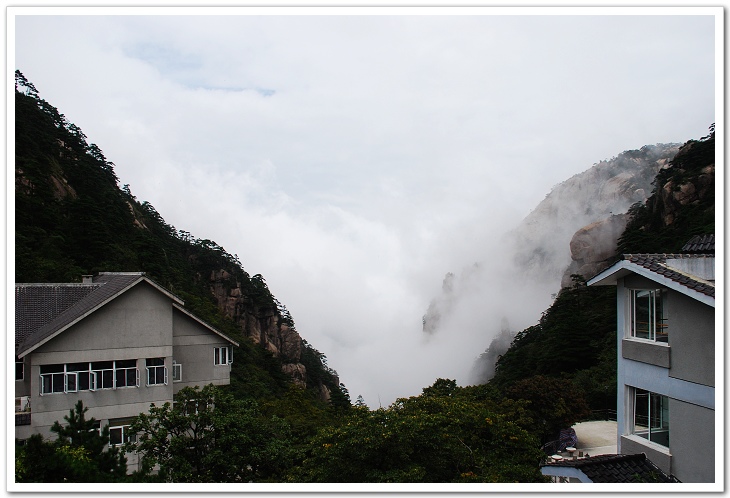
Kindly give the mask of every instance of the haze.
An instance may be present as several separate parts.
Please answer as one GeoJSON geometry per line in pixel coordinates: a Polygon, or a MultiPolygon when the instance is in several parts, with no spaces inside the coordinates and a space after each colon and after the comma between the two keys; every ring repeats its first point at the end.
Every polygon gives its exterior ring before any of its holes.
{"type": "Polygon", "coordinates": [[[464,381],[473,360],[490,344],[489,329],[498,332],[505,307],[522,317],[515,329],[533,325],[558,288],[512,290],[524,298],[499,301],[512,280],[500,236],[515,226],[559,182],[623,151],[659,142],[682,142],[705,135],[715,119],[715,9],[666,12],[662,9],[602,11],[459,9],[356,10],[339,9],[156,9],[153,16],[141,9],[9,9],[9,64],[20,70],[45,98],[100,147],[139,201],[149,201],[170,225],[216,242],[239,257],[249,275],[263,274],[273,294],[288,308],[302,337],[325,355],[354,399],[360,394],[372,408],[418,393],[439,377],[464,381]],[[440,293],[443,276],[479,261],[486,276],[462,306],[476,310],[479,324],[461,312],[441,333],[426,340],[420,322],[432,298],[440,293]]]}

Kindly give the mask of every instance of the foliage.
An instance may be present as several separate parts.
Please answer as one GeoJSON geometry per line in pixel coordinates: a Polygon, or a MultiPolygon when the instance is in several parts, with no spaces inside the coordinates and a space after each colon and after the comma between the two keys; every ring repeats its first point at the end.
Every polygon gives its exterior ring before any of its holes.
{"type": "Polygon", "coordinates": [[[532,430],[540,439],[541,443],[554,440],[561,429],[570,427],[576,423],[587,418],[590,414],[590,409],[581,391],[568,379],[560,379],[537,375],[516,382],[506,389],[506,393],[511,399],[528,401],[527,412],[531,413],[534,423],[532,430]]]}
{"type": "Polygon", "coordinates": [[[671,205],[676,210],[668,223],[665,219],[668,201],[663,194],[665,189],[673,188],[670,194],[687,184],[700,185],[710,180],[703,170],[715,162],[715,136],[713,124],[708,135],[698,140],[690,140],[682,148],[667,168],[660,170],[654,182],[655,188],[651,195],[644,204],[636,203],[628,210],[629,222],[618,242],[619,254],[638,253],[677,253],[693,235],[715,234],[715,204],[714,185],[707,189],[707,193],[691,203],[671,205]]]}
{"type": "Polygon", "coordinates": [[[46,441],[38,434],[32,435],[23,446],[16,446],[16,457],[15,466],[17,482],[111,482],[124,481],[126,477],[126,458],[118,447],[109,446],[109,429],[107,425],[99,431],[95,418],[86,419],[85,415],[88,410],[80,399],[68,416],[64,416],[66,426],[55,421],[50,430],[58,435],[56,441],[46,441]]]}
{"type": "Polygon", "coordinates": [[[543,480],[538,468],[542,456],[533,437],[514,420],[514,405],[510,404],[510,410],[491,399],[474,396],[474,391],[456,387],[455,381],[440,379],[420,396],[398,400],[389,407],[370,411],[363,407],[354,407],[340,426],[323,428],[311,442],[309,456],[290,473],[290,480],[304,482],[536,482],[543,480]]]}
{"type": "Polygon", "coordinates": [[[290,434],[288,424],[276,416],[266,419],[261,413],[256,402],[252,400],[237,400],[223,390],[210,384],[201,389],[186,387],[177,392],[174,405],[151,406],[149,412],[140,414],[131,425],[131,431],[137,434],[137,441],[127,443],[126,450],[140,452],[143,472],[148,474],[155,465],[159,466],[158,476],[166,482],[263,482],[273,479],[291,465],[290,434]]]}
{"type": "MultiPolygon", "coordinates": [[[[498,359],[495,375],[491,382],[494,386],[503,389],[520,381],[538,375],[569,381],[579,372],[589,369],[596,365],[599,361],[608,341],[615,336],[616,325],[615,308],[615,287],[587,287],[584,282],[577,281],[571,289],[563,289],[549,309],[544,312],[538,324],[528,328],[518,333],[507,352],[498,359]]],[[[611,376],[615,377],[615,366],[611,376]]]]}

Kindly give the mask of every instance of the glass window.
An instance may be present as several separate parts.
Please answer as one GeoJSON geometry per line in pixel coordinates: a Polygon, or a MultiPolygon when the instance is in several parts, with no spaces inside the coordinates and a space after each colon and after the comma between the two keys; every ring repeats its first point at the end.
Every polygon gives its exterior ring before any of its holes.
{"type": "Polygon", "coordinates": [[[662,289],[649,290],[641,289],[631,289],[631,314],[630,335],[634,338],[642,339],[659,342],[668,342],[668,335],[666,315],[665,312],[666,290],[662,289]]]}
{"type": "Polygon", "coordinates": [[[663,446],[669,447],[669,397],[637,388],[634,394],[634,428],[633,433],[663,446]]]}
{"type": "Polygon", "coordinates": [[[92,362],[91,365],[92,371],[95,377],[95,383],[96,381],[95,389],[114,389],[114,361],[103,361],[101,362],[92,362]]]}
{"type": "Polygon", "coordinates": [[[52,365],[42,365],[40,368],[41,386],[41,394],[61,393],[65,392],[65,366],[62,364],[54,364],[52,365]]]}
{"type": "Polygon", "coordinates": [[[16,381],[20,380],[24,380],[24,365],[23,360],[16,359],[15,364],[15,379],[16,381]]]}
{"type": "Polygon", "coordinates": [[[115,380],[117,388],[126,387],[138,387],[138,371],[136,367],[136,360],[132,360],[119,360],[115,361],[115,380]]]}
{"type": "Polygon", "coordinates": [[[164,365],[164,358],[146,358],[147,378],[147,386],[156,385],[163,385],[167,384],[167,371],[164,365]]]}
{"type": "Polygon", "coordinates": [[[173,360],[172,374],[173,380],[173,382],[180,382],[182,379],[182,364],[174,362],[173,360]]]}
{"type": "Polygon", "coordinates": [[[224,365],[229,364],[233,362],[232,355],[232,349],[228,347],[215,347],[214,350],[214,365],[224,365]]]}
{"type": "Polygon", "coordinates": [[[124,425],[122,426],[118,426],[110,427],[109,432],[110,445],[113,446],[120,445],[129,442],[136,442],[136,436],[130,432],[130,425],[124,425]]]}

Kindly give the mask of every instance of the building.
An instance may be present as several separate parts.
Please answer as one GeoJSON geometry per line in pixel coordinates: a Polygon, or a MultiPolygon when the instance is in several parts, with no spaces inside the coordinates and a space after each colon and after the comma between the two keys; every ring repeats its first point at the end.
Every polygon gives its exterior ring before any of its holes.
{"type": "Polygon", "coordinates": [[[229,384],[233,350],[238,343],[185,310],[180,299],[148,278],[142,273],[101,273],[95,277],[84,277],[82,283],[60,284],[15,284],[15,344],[16,352],[15,385],[16,409],[15,438],[23,441],[36,432],[50,438],[50,428],[55,421],[62,422],[79,399],[89,410],[87,415],[110,427],[110,444],[120,444],[129,439],[128,427],[133,417],[148,410],[151,403],[158,405],[173,401],[173,395],[185,386],[221,385],[229,384]]]}
{"type": "Polygon", "coordinates": [[[715,482],[715,428],[717,422],[715,408],[715,295],[714,254],[636,254],[623,256],[621,260],[588,281],[588,285],[617,285],[617,342],[618,354],[617,377],[617,453],[627,455],[644,454],[665,473],[683,482],[715,482]]]}
{"type": "Polygon", "coordinates": [[[574,455],[568,459],[555,454],[551,459],[552,461],[542,466],[540,471],[545,475],[550,476],[554,482],[587,483],[666,483],[677,482],[677,480],[667,475],[647,458],[644,453],[631,455],[609,454],[582,458],[574,455]]]}

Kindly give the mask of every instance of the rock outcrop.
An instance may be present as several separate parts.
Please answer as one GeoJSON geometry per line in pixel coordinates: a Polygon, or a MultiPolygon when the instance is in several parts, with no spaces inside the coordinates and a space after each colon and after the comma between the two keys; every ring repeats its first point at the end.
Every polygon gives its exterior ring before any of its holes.
{"type": "Polygon", "coordinates": [[[570,243],[570,251],[572,262],[564,274],[561,283],[561,288],[570,287],[572,283],[571,275],[578,274],[588,279],[607,267],[610,259],[616,255],[618,239],[625,229],[628,219],[627,214],[611,215],[607,218],[590,224],[578,230],[573,236],[570,243]]]}
{"type": "Polygon", "coordinates": [[[295,329],[282,322],[280,312],[275,308],[262,308],[256,307],[241,289],[241,283],[225,270],[219,270],[211,273],[210,278],[210,289],[222,312],[240,326],[242,332],[256,343],[261,345],[274,355],[280,358],[283,364],[282,369],[297,384],[305,388],[307,376],[306,367],[300,362],[303,344],[301,336],[295,329]]]}

